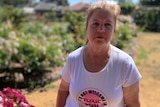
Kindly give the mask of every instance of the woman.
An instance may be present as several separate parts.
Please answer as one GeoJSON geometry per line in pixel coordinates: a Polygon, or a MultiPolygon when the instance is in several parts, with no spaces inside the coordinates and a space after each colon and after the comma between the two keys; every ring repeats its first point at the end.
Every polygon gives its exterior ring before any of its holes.
{"type": "Polygon", "coordinates": [[[117,17],[120,12],[120,7],[117,5],[110,4],[106,2],[101,2],[96,4],[92,4],[87,11],[86,23],[87,45],[83,46],[69,54],[68,58],[64,67],[62,71],[62,78],[58,92],[57,103],[56,107],[115,107],[140,107],[139,92],[139,81],[141,76],[133,60],[129,55],[110,44],[112,36],[116,27],[116,23],[117,17]]]}

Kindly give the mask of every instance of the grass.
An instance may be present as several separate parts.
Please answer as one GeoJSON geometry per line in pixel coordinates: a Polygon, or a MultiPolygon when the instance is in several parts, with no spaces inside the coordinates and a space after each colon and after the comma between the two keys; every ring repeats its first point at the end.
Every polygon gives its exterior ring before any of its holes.
{"type": "Polygon", "coordinates": [[[140,82],[140,91],[141,103],[142,107],[160,107],[160,104],[158,100],[159,98],[160,89],[159,91],[160,85],[160,66],[159,68],[160,64],[159,56],[160,50],[160,33],[148,32],[141,32],[136,39],[136,53],[135,58],[136,64],[139,70],[142,75],[142,78],[140,82]]]}
{"type": "Polygon", "coordinates": [[[146,48],[140,47],[140,51],[139,49],[140,53],[138,55],[138,59],[147,59],[148,58],[147,55],[147,51],[144,49],[146,48]]]}

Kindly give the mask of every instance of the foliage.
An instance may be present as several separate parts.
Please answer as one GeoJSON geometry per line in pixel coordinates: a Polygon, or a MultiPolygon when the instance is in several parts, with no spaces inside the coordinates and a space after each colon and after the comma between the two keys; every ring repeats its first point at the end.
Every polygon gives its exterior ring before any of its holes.
{"type": "Polygon", "coordinates": [[[16,7],[17,6],[26,4],[30,2],[30,0],[1,0],[0,3],[0,5],[11,5],[16,7]]]}
{"type": "MultiPolygon", "coordinates": [[[[33,70],[39,67],[46,67],[51,65],[53,66],[57,66],[62,64],[62,58],[58,57],[59,58],[55,58],[58,56],[62,56],[61,47],[62,44],[61,43],[59,38],[55,36],[50,36],[46,38],[43,34],[39,34],[39,35],[33,36],[29,34],[25,34],[26,32],[23,33],[23,36],[20,32],[19,34],[13,31],[9,33],[8,38],[9,39],[1,38],[1,43],[3,47],[1,47],[3,51],[1,52],[0,53],[1,59],[4,61],[1,61],[0,66],[0,67],[4,67],[4,66],[8,67],[11,62],[17,63],[21,63],[23,67],[28,69],[29,70],[33,70]],[[47,64],[46,60],[50,62],[47,64]],[[53,42],[54,41],[56,42],[53,42]],[[58,49],[60,50],[57,50],[58,49]]],[[[34,33],[32,34],[34,35],[34,33]]]]}
{"type": "Polygon", "coordinates": [[[77,13],[73,11],[68,11],[64,13],[64,17],[63,17],[64,19],[63,20],[67,22],[68,22],[69,26],[68,24],[68,33],[70,33],[74,34],[74,37],[73,37],[75,40],[76,46],[75,46],[76,48],[79,47],[85,43],[84,41],[85,39],[85,20],[84,13],[77,13]]]}
{"type": "Polygon", "coordinates": [[[143,7],[139,7],[141,8],[136,9],[132,15],[134,19],[134,22],[139,26],[143,28],[145,29],[143,30],[155,31],[159,32],[160,30],[160,14],[159,16],[160,12],[160,8],[156,7],[147,7],[149,8],[143,7]]]}
{"type": "Polygon", "coordinates": [[[119,4],[122,5],[133,4],[132,0],[115,0],[118,1],[119,4]]]}
{"type": "Polygon", "coordinates": [[[68,5],[68,0],[58,0],[58,5],[68,6],[69,4],[68,5]]]}
{"type": "Polygon", "coordinates": [[[133,4],[124,4],[122,5],[121,6],[121,14],[125,15],[129,15],[134,11],[135,7],[135,5],[133,4]]]}
{"type": "Polygon", "coordinates": [[[129,16],[125,16],[121,15],[118,20],[119,20],[117,24],[117,28],[114,35],[112,39],[112,44],[116,46],[121,49],[122,49],[132,41],[133,37],[135,37],[137,34],[137,29],[135,25],[132,21],[132,18],[129,16]]]}
{"type": "Polygon", "coordinates": [[[8,20],[10,20],[12,22],[13,26],[17,26],[21,23],[25,21],[25,17],[27,16],[23,13],[23,11],[17,8],[15,8],[11,6],[3,6],[1,7],[0,8],[0,14],[1,12],[0,17],[0,22],[4,22],[8,20]]]}
{"type": "Polygon", "coordinates": [[[68,27],[68,32],[77,33],[78,33],[82,32],[83,28],[80,28],[80,26],[84,26],[84,13],[77,13],[73,11],[66,11],[64,14],[64,21],[67,21],[70,25],[68,27]]]}
{"type": "MultiPolygon", "coordinates": [[[[64,52],[64,48],[62,47],[63,43],[60,36],[53,33],[55,29],[54,28],[52,24],[51,25],[49,24],[47,25],[43,23],[35,22],[35,24],[31,22],[32,23],[25,23],[21,24],[21,26],[19,30],[14,29],[14,31],[11,25],[10,28],[7,28],[8,24],[5,22],[1,24],[0,25],[2,27],[0,32],[5,36],[0,36],[0,64],[0,73],[5,73],[7,77],[4,78],[9,78],[9,80],[13,81],[13,87],[16,87],[15,81],[16,77],[14,76],[17,72],[22,74],[22,76],[28,74],[37,74],[41,75],[44,74],[45,68],[53,67],[58,66],[62,66],[65,57],[64,52]],[[14,65],[17,65],[18,63],[18,68],[22,71],[16,71],[18,70],[14,69],[14,65]],[[3,31],[6,30],[5,32],[3,31]]],[[[32,80],[29,80],[29,85],[35,86],[36,83],[32,82],[32,80]]],[[[26,82],[26,80],[22,79],[22,82],[26,82]]]]}
{"type": "Polygon", "coordinates": [[[48,2],[53,2],[57,4],[58,5],[68,6],[69,4],[68,5],[68,0],[41,0],[39,1],[48,2]]]}
{"type": "Polygon", "coordinates": [[[47,12],[49,13],[45,13],[42,17],[47,20],[50,21],[58,21],[58,17],[57,19],[56,14],[55,12],[47,12]]]}
{"type": "Polygon", "coordinates": [[[140,0],[140,4],[142,5],[153,6],[159,6],[160,4],[159,0],[140,0]]]}
{"type": "Polygon", "coordinates": [[[0,91],[0,107],[34,107],[34,106],[29,104],[25,97],[20,91],[21,90],[15,89],[14,89],[7,87],[9,88],[4,88],[3,91],[0,91]]]}
{"type": "Polygon", "coordinates": [[[1,49],[0,54],[0,68],[3,69],[7,67],[8,65],[8,64],[10,57],[10,51],[12,50],[11,47],[13,44],[10,44],[12,43],[8,40],[9,36],[8,36],[11,31],[11,28],[9,27],[12,27],[9,22],[6,23],[8,23],[5,27],[5,24],[0,24],[0,51],[1,49]]]}

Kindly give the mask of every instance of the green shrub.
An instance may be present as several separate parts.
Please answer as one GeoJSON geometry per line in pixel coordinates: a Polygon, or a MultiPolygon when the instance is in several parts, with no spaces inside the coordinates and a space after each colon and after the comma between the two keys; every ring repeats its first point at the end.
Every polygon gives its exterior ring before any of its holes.
{"type": "Polygon", "coordinates": [[[12,51],[14,51],[13,47],[14,45],[14,40],[10,40],[9,38],[14,38],[14,34],[13,36],[11,36],[12,30],[11,32],[11,28],[7,28],[8,25],[6,23],[2,23],[2,25],[0,22],[0,69],[6,69],[8,67],[10,60],[12,51]]]}
{"type": "Polygon", "coordinates": [[[17,8],[15,8],[11,6],[3,6],[1,7],[0,8],[0,13],[1,11],[0,18],[0,22],[4,22],[8,20],[10,20],[13,24],[15,27],[20,26],[18,25],[26,20],[25,18],[26,16],[23,11],[17,8]]]}
{"type": "Polygon", "coordinates": [[[76,49],[76,43],[74,39],[74,34],[64,34],[66,35],[62,36],[63,44],[63,49],[65,50],[62,50],[66,53],[68,53],[76,49]]]}
{"type": "Polygon", "coordinates": [[[113,45],[114,45],[121,49],[125,48],[130,45],[127,44],[130,44],[131,40],[132,42],[133,37],[137,36],[137,31],[138,31],[136,26],[133,22],[131,17],[129,16],[125,16],[121,15],[118,20],[117,27],[113,37],[112,36],[112,41],[111,41],[113,45]]]}
{"type": "Polygon", "coordinates": [[[160,14],[159,16],[160,12],[160,8],[156,7],[141,7],[137,9],[136,9],[132,15],[134,19],[134,21],[137,25],[141,27],[145,30],[151,31],[155,31],[160,32],[160,14]]]}
{"type": "Polygon", "coordinates": [[[55,12],[48,12],[50,13],[45,13],[44,16],[41,17],[43,17],[45,21],[58,21],[58,17],[57,19],[56,14],[55,12]]]}
{"type": "MultiPolygon", "coordinates": [[[[37,22],[26,22],[21,24],[21,23],[19,29],[18,29],[20,32],[23,33],[23,35],[27,35],[30,34],[30,35],[40,36],[43,30],[42,30],[44,25],[41,24],[41,23],[37,23],[37,22]]],[[[22,35],[21,36],[22,36],[22,35]]]]}
{"type": "Polygon", "coordinates": [[[4,29],[6,30],[7,33],[1,32],[0,33],[0,34],[4,34],[6,36],[0,35],[0,49],[3,51],[0,51],[0,68],[7,69],[8,69],[11,63],[18,63],[22,65],[20,66],[30,71],[31,71],[35,69],[49,67],[59,66],[63,64],[64,60],[63,52],[64,48],[62,46],[63,42],[62,41],[62,37],[57,35],[52,34],[52,28],[49,33],[48,30],[43,28],[46,26],[49,28],[49,26],[36,23],[34,25],[36,26],[34,26],[29,23],[27,24],[31,26],[26,27],[27,23],[24,23],[26,24],[22,26],[20,30],[16,31],[12,31],[9,29],[5,29],[5,25],[4,27],[3,23],[1,26],[3,27],[0,29],[4,29]],[[27,27],[29,29],[24,29],[27,27]],[[45,33],[48,32],[48,34],[45,33]]]}
{"type": "Polygon", "coordinates": [[[11,30],[12,29],[8,28],[6,23],[2,24],[0,22],[0,37],[2,37],[6,39],[8,38],[8,35],[11,30]]]}
{"type": "Polygon", "coordinates": [[[129,30],[127,25],[123,25],[125,26],[122,26],[118,28],[117,29],[113,37],[112,43],[116,46],[121,49],[125,47],[125,45],[129,43],[129,41],[130,43],[135,34],[130,30],[129,30]]]}
{"type": "Polygon", "coordinates": [[[125,5],[121,5],[121,14],[126,15],[131,15],[135,8],[135,5],[133,4],[123,4],[125,5]]]}
{"type": "Polygon", "coordinates": [[[75,41],[75,45],[76,45],[75,47],[77,48],[83,45],[84,45],[85,41],[84,43],[86,37],[84,36],[86,36],[85,33],[85,20],[84,13],[77,13],[73,11],[68,11],[63,14],[64,18],[63,20],[67,22],[68,22],[68,32],[66,33],[71,33],[75,36],[73,37],[75,41]]]}

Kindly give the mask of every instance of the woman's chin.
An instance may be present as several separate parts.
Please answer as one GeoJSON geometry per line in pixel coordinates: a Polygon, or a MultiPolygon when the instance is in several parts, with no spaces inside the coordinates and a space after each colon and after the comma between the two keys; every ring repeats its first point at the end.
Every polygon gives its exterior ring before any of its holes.
{"type": "Polygon", "coordinates": [[[96,38],[95,42],[98,44],[104,44],[106,41],[105,42],[104,38],[96,38]]]}

